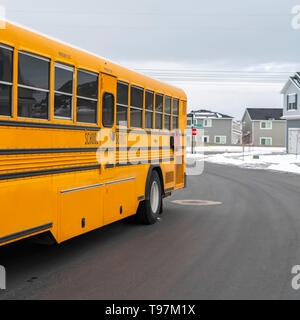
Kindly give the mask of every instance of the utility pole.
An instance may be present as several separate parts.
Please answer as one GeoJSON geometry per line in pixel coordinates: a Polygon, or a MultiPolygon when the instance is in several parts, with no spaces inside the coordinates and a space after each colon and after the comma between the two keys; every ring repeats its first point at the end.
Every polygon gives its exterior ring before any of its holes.
{"type": "Polygon", "coordinates": [[[245,141],[246,135],[244,135],[244,133],[245,121],[242,121],[242,143],[243,159],[243,163],[245,159],[245,141]]]}
{"type": "Polygon", "coordinates": [[[298,153],[299,149],[298,151],[299,145],[299,132],[297,132],[296,148],[296,161],[298,158],[298,153]]]}

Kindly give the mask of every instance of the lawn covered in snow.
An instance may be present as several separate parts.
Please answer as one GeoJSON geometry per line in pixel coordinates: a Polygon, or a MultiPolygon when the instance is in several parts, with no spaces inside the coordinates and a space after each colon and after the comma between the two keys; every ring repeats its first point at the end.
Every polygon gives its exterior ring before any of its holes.
{"type": "Polygon", "coordinates": [[[297,156],[285,153],[285,149],[281,148],[245,147],[245,151],[243,154],[241,146],[211,146],[207,147],[201,147],[197,148],[197,155],[188,154],[188,158],[197,158],[202,152],[202,156],[198,159],[204,159],[204,161],[227,165],[233,165],[246,168],[258,169],[273,170],[294,173],[300,174],[300,155],[297,156]],[[211,154],[207,153],[207,151],[215,152],[219,152],[221,153],[211,154]]]}

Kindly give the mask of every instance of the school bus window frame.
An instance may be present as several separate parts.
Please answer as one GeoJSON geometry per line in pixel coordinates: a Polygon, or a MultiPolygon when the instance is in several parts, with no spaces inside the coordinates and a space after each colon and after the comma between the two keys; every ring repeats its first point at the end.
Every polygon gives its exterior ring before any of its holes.
{"type": "Polygon", "coordinates": [[[12,53],[11,75],[12,75],[11,83],[3,81],[0,81],[0,84],[4,85],[11,86],[11,92],[10,109],[10,115],[0,115],[1,118],[6,118],[10,119],[14,117],[14,70],[15,72],[14,67],[15,52],[15,48],[11,46],[5,44],[1,42],[0,45],[1,48],[11,51],[12,53]]]}
{"type": "Polygon", "coordinates": [[[53,72],[53,120],[63,120],[67,121],[74,122],[75,106],[75,79],[75,73],[77,69],[74,65],[70,65],[59,61],[54,61],[53,72]],[[55,68],[57,67],[65,70],[72,71],[73,76],[72,79],[72,95],[67,93],[62,92],[55,90],[55,68]],[[64,95],[71,96],[72,97],[71,110],[71,117],[63,117],[55,116],[55,95],[56,93],[64,95]]]}
{"type": "Polygon", "coordinates": [[[100,102],[100,100],[99,98],[101,94],[99,91],[100,75],[99,73],[95,72],[82,68],[76,68],[76,110],[74,110],[74,114],[76,111],[76,123],[81,124],[85,124],[93,126],[94,125],[99,125],[100,102]],[[77,94],[78,88],[78,71],[81,72],[82,72],[96,76],[97,76],[97,98],[90,98],[81,96],[77,94]],[[78,98],[96,102],[97,100],[96,115],[96,123],[94,122],[82,122],[77,120],[77,112],[78,98]]]}
{"type": "Polygon", "coordinates": [[[45,122],[50,120],[51,104],[51,59],[39,54],[33,53],[29,51],[22,50],[18,50],[18,65],[17,76],[18,74],[17,83],[17,107],[16,105],[17,113],[17,118],[24,120],[28,119],[31,120],[45,121],[45,122]],[[48,81],[49,85],[49,89],[48,90],[40,88],[19,84],[19,55],[21,54],[25,55],[45,61],[49,63],[49,77],[48,81]],[[18,88],[23,88],[25,89],[37,91],[46,92],[48,93],[48,107],[47,118],[39,118],[27,117],[19,116],[18,104],[19,92],[18,88]]]}

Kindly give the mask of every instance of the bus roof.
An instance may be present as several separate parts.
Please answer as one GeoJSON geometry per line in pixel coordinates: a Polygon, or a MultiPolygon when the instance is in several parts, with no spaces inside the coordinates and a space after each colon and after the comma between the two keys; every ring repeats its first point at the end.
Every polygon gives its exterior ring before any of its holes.
{"type": "Polygon", "coordinates": [[[56,39],[50,36],[41,33],[13,22],[5,20],[5,28],[0,29],[0,41],[17,48],[19,50],[30,51],[36,54],[47,56],[54,59],[59,62],[73,65],[79,68],[86,69],[96,72],[101,72],[114,75],[119,79],[154,91],[158,91],[165,94],[168,94],[186,101],[187,98],[185,92],[181,89],[167,84],[121,66],[114,62],[98,55],[56,39]]]}

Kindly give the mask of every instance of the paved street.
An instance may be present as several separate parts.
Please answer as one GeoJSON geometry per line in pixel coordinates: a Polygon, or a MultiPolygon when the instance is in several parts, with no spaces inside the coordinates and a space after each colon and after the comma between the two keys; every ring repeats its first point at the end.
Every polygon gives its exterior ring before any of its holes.
{"type": "Polygon", "coordinates": [[[165,200],[164,213],[160,222],[153,226],[136,225],[131,221],[122,221],[66,242],[58,246],[43,246],[24,241],[0,248],[0,264],[6,266],[8,291],[0,293],[2,299],[180,299],[300,299],[300,291],[294,291],[291,287],[291,269],[293,265],[300,264],[300,176],[291,174],[257,170],[252,170],[206,163],[204,175],[189,178],[187,189],[174,193],[172,197],[165,200]],[[171,202],[180,199],[194,199],[218,201],[222,205],[202,206],[183,206],[171,202]]]}

